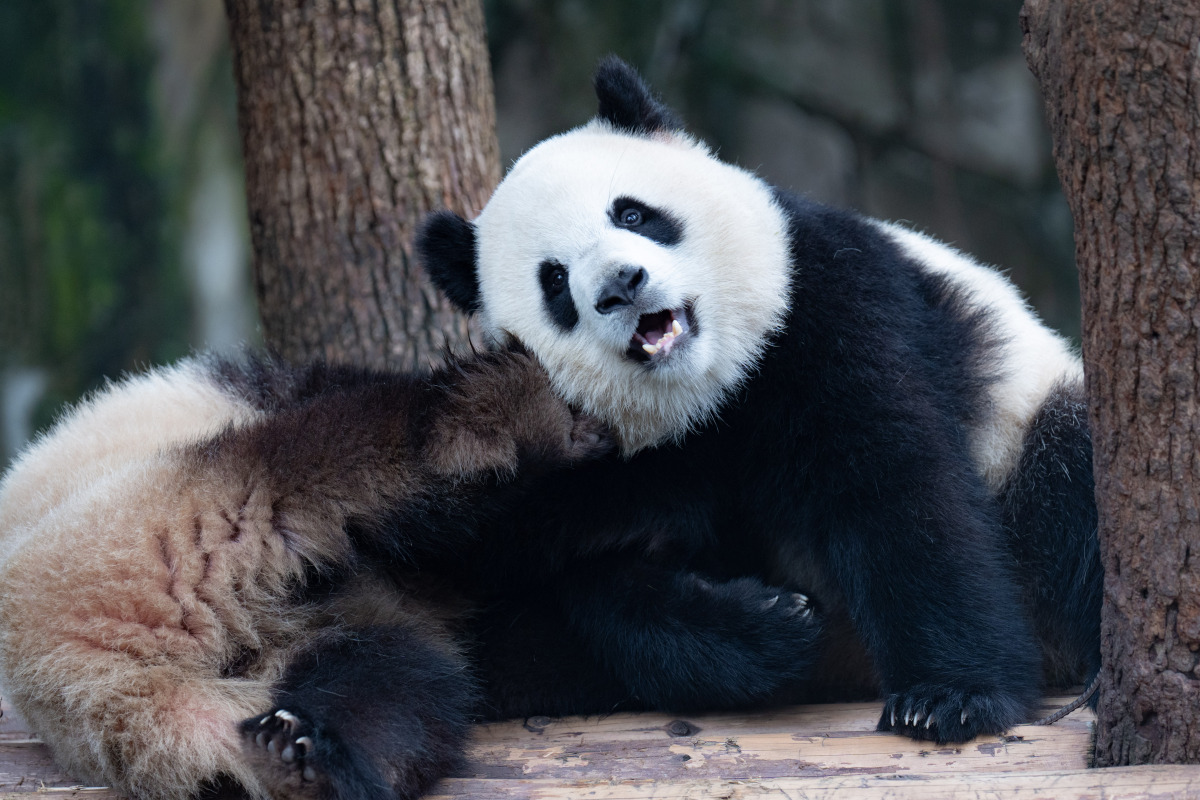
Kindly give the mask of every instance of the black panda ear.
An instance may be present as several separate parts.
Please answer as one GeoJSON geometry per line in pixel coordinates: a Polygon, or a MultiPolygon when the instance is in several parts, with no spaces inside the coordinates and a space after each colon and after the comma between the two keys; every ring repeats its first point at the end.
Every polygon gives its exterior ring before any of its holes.
{"type": "Polygon", "coordinates": [[[436,287],[460,310],[469,314],[479,310],[480,293],[476,265],[476,242],[474,226],[462,217],[449,211],[438,211],[427,216],[418,229],[414,246],[419,259],[436,287]]]}
{"type": "Polygon", "coordinates": [[[593,83],[599,104],[598,116],[619,130],[642,135],[683,130],[683,125],[677,116],[653,94],[634,68],[615,55],[610,55],[602,59],[594,75],[593,83]]]}

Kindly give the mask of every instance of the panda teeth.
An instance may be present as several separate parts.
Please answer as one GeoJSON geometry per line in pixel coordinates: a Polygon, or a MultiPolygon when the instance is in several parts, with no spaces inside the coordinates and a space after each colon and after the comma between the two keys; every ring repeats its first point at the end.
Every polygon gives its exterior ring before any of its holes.
{"type": "Polygon", "coordinates": [[[647,353],[652,356],[656,354],[661,350],[669,351],[674,339],[682,333],[683,329],[679,322],[675,320],[672,325],[672,330],[663,334],[656,344],[644,343],[641,348],[647,353]]]}

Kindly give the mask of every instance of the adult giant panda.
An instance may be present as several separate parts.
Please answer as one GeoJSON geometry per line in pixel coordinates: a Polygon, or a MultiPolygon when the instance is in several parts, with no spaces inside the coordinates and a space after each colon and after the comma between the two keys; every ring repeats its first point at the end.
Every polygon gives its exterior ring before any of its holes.
{"type": "Polygon", "coordinates": [[[811,590],[828,622],[820,660],[791,696],[825,698],[875,693],[885,698],[878,728],[943,742],[962,741],[1028,720],[1044,682],[1078,681],[1098,670],[1100,573],[1080,362],[1063,339],[1046,328],[1002,275],[921,234],[784,192],[717,158],[688,134],[628,65],[612,57],[595,74],[600,113],[592,122],[542,142],[517,161],[474,222],[443,211],[427,219],[417,244],[433,280],[495,340],[517,340],[539,358],[563,397],[613,426],[623,455],[544,482],[535,512],[520,521],[553,570],[566,539],[593,564],[568,569],[557,589],[573,631],[652,706],[703,702],[687,692],[691,681],[726,667],[690,653],[699,626],[655,625],[656,609],[679,608],[679,594],[700,581],[751,576],[811,590]]]}
{"type": "Polygon", "coordinates": [[[471,553],[480,519],[515,501],[539,471],[594,456],[611,446],[602,424],[568,409],[532,356],[516,351],[480,355],[421,378],[323,366],[292,367],[270,360],[197,359],[111,385],[69,413],[17,460],[0,485],[0,680],[8,697],[74,777],[114,787],[132,797],[182,800],[205,792],[223,797],[342,798],[414,797],[456,762],[478,695],[459,615],[463,600],[420,564],[471,553]]]}

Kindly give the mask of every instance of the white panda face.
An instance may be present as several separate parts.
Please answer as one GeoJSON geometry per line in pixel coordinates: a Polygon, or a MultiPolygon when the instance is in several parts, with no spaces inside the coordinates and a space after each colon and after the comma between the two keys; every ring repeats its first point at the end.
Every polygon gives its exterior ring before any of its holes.
{"type": "Polygon", "coordinates": [[[541,143],[517,162],[475,222],[480,319],[486,332],[495,337],[513,336],[539,357],[566,398],[613,425],[627,453],[679,436],[714,413],[724,398],[751,370],[786,311],[789,283],[786,221],[768,186],[747,172],[714,159],[704,146],[677,132],[646,135],[623,132],[597,121],[541,143]]]}

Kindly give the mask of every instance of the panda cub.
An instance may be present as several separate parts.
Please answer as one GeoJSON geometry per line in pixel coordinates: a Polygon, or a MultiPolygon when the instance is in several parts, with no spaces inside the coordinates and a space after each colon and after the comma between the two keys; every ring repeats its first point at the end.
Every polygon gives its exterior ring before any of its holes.
{"type": "Polygon", "coordinates": [[[640,635],[653,614],[680,608],[668,592],[743,576],[811,591],[825,624],[803,679],[767,681],[758,696],[813,700],[875,695],[884,699],[878,728],[941,742],[960,742],[1029,720],[1044,685],[1087,679],[1098,670],[1101,574],[1080,361],[1063,338],[1048,330],[1001,274],[922,234],[792,195],[712,156],[622,61],[610,57],[596,71],[597,119],[539,144],[517,161],[474,222],[443,211],[426,220],[417,244],[432,278],[457,306],[476,315],[492,340],[520,342],[544,364],[558,393],[613,428],[622,454],[545,481],[535,511],[517,521],[546,552],[568,537],[586,561],[561,580],[558,596],[573,630],[613,670],[658,705],[687,701],[689,682],[723,668],[726,684],[743,679],[738,669],[688,658],[688,646],[706,623],[660,625],[653,638],[640,635]],[[646,569],[678,572],[677,582],[640,580],[646,569]]]}
{"type": "Polygon", "coordinates": [[[418,566],[425,560],[461,557],[473,548],[480,521],[520,500],[528,477],[600,454],[611,446],[605,426],[572,411],[555,394],[535,358],[510,350],[462,360],[423,378],[325,366],[292,367],[270,360],[195,359],[111,385],[69,413],[19,458],[0,485],[0,680],[10,701],[49,745],[59,763],[74,776],[140,798],[188,798],[204,790],[213,795],[285,798],[415,796],[456,762],[478,699],[459,618],[463,601],[418,566]]]}

